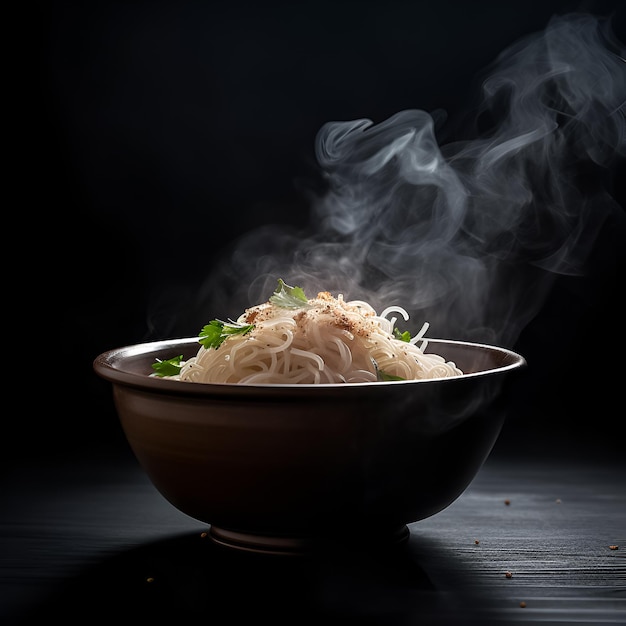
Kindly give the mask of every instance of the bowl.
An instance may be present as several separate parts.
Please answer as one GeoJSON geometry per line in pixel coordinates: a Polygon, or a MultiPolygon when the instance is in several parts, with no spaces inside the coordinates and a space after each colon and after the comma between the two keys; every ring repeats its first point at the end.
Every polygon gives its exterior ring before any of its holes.
{"type": "Polygon", "coordinates": [[[393,546],[406,540],[410,533],[408,525],[441,512],[464,492],[492,450],[504,422],[504,412],[497,406],[504,380],[527,364],[522,356],[505,348],[469,342],[429,339],[428,350],[456,363],[464,375],[439,379],[337,384],[244,385],[195,383],[150,376],[152,363],[181,354],[187,359],[199,350],[196,337],[135,344],[104,352],[92,362],[97,375],[110,382],[121,426],[135,457],[159,493],[181,512],[209,525],[209,537],[218,544],[239,550],[277,554],[303,554],[320,547],[367,541],[373,546],[393,546]]]}

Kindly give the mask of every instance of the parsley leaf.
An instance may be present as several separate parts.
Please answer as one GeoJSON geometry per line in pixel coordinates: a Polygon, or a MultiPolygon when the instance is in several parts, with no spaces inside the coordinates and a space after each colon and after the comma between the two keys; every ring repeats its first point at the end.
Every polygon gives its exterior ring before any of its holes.
{"type": "Polygon", "coordinates": [[[153,370],[155,371],[156,375],[161,377],[179,375],[181,368],[181,362],[183,358],[183,354],[170,359],[164,360],[157,359],[152,365],[153,370]]]}
{"type": "Polygon", "coordinates": [[[396,339],[409,343],[411,338],[409,331],[405,331],[401,333],[397,328],[393,328],[393,333],[396,339]]]}
{"type": "Polygon", "coordinates": [[[292,287],[286,284],[282,279],[278,279],[278,285],[272,296],[269,299],[270,303],[282,308],[292,309],[307,308],[308,306],[308,300],[302,288],[298,287],[292,287]]]}
{"type": "Polygon", "coordinates": [[[254,328],[254,324],[241,324],[231,320],[224,322],[220,320],[214,319],[202,328],[199,334],[199,343],[203,345],[206,349],[213,348],[217,349],[227,338],[234,335],[245,334],[249,332],[254,328]]]}
{"type": "Polygon", "coordinates": [[[389,374],[383,370],[378,369],[377,372],[377,380],[380,381],[397,381],[406,380],[405,378],[389,374]]]}
{"type": "Polygon", "coordinates": [[[377,361],[372,357],[370,357],[372,363],[374,367],[378,381],[394,381],[407,380],[401,377],[389,374],[383,370],[379,369],[377,361]]]}

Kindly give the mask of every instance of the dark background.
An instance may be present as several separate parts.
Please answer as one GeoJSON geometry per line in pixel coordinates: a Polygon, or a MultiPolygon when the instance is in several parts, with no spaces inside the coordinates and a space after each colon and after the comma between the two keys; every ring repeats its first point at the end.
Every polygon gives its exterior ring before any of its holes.
{"type": "MultiPolygon", "coordinates": [[[[75,453],[126,449],[107,383],[93,374],[92,360],[106,349],[162,337],[172,330],[154,313],[161,302],[178,303],[184,320],[185,302],[235,238],[266,223],[302,225],[308,209],[301,187],[315,175],[314,137],[325,121],[368,118],[379,122],[404,109],[445,110],[452,116],[464,113],[478,73],[503,50],[521,37],[544,28],[552,15],[582,9],[601,15],[615,15],[615,32],[625,42],[624,7],[618,2],[401,2],[319,2],[133,2],[45,3],[37,15],[35,68],[26,81],[35,108],[22,125],[26,156],[19,162],[24,202],[16,213],[23,226],[15,253],[25,266],[15,293],[17,325],[23,329],[14,357],[20,365],[19,389],[29,412],[9,420],[14,436],[5,437],[5,459],[71,459],[75,453]]],[[[623,210],[601,234],[584,276],[559,279],[541,311],[523,332],[515,348],[527,358],[530,367],[505,390],[510,414],[498,446],[501,451],[573,455],[592,452],[620,456],[624,367],[623,293],[626,226],[623,210]]],[[[617,176],[610,180],[610,191],[624,208],[626,199],[617,176]]],[[[206,319],[233,314],[225,309],[207,312],[206,319]]],[[[176,331],[195,336],[196,324],[176,331]]]]}

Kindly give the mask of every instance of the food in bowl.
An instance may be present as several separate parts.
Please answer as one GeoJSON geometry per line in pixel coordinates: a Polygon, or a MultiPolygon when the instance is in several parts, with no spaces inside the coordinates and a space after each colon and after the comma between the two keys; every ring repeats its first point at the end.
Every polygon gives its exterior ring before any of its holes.
{"type": "MultiPolygon", "coordinates": [[[[94,359],[94,372],[112,384],[114,402],[124,433],[135,456],[159,492],[181,512],[209,525],[209,535],[214,542],[237,550],[286,555],[304,554],[320,546],[347,546],[358,540],[361,548],[394,546],[409,538],[408,525],[440,512],[462,494],[490,453],[506,416],[497,402],[505,379],[525,365],[525,358],[506,348],[452,340],[432,339],[419,343],[424,355],[438,362],[451,363],[462,373],[428,378],[387,379],[372,375],[364,382],[277,383],[193,382],[158,372],[175,354],[180,368],[198,356],[198,336],[137,344],[106,351],[94,359]]],[[[226,355],[232,337],[214,339],[226,355]]]]}
{"type": "Polygon", "coordinates": [[[276,289],[267,302],[249,308],[234,321],[213,320],[201,330],[199,338],[201,345],[196,355],[185,361],[179,355],[154,364],[155,374],[191,382],[255,384],[292,384],[349,383],[434,378],[462,375],[462,371],[453,363],[436,354],[425,354],[427,322],[416,336],[410,337],[408,331],[402,332],[395,326],[396,317],[389,318],[393,313],[402,315],[405,321],[409,319],[408,311],[398,306],[389,306],[379,316],[370,304],[363,300],[345,302],[341,293],[336,299],[328,292],[319,292],[316,298],[307,298],[302,288],[289,286],[280,278],[276,289]]]}

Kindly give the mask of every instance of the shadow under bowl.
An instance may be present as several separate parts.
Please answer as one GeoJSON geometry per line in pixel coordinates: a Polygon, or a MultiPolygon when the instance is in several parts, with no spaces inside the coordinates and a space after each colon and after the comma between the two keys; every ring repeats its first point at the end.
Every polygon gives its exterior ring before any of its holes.
{"type": "Polygon", "coordinates": [[[505,348],[458,341],[429,339],[428,350],[456,363],[465,374],[453,378],[349,384],[292,385],[251,385],[194,383],[151,377],[153,362],[182,354],[185,359],[195,355],[199,347],[197,337],[139,344],[106,351],[93,361],[95,373],[112,383],[114,400],[123,431],[136,458],[158,491],[178,510],[210,525],[209,534],[216,543],[242,550],[278,554],[302,554],[318,546],[345,545],[365,539],[372,545],[392,546],[409,537],[407,525],[438,513],[462,494],[491,452],[505,419],[496,402],[505,378],[526,365],[525,358],[505,348]]]}

